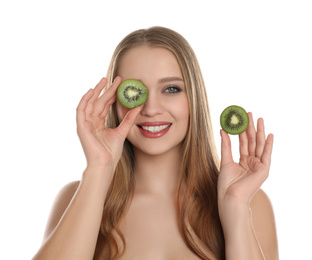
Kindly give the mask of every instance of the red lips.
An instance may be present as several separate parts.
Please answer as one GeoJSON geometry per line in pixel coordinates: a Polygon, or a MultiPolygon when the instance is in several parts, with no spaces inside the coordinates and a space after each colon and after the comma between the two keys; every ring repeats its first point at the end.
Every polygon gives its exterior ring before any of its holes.
{"type": "Polygon", "coordinates": [[[157,121],[155,122],[144,122],[137,124],[138,127],[141,133],[144,137],[151,138],[158,138],[163,136],[170,130],[172,123],[168,122],[161,121],[157,121]],[[164,128],[165,126],[169,126],[165,128],[164,128]],[[142,128],[144,127],[145,129],[142,128]]]}

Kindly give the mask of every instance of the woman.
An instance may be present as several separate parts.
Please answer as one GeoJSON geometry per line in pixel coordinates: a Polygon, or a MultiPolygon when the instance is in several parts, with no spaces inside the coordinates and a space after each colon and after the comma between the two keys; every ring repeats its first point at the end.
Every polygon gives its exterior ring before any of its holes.
{"type": "Polygon", "coordinates": [[[256,130],[250,113],[250,124],[246,132],[239,136],[241,158],[239,165],[233,162],[229,136],[221,129],[221,160],[219,164],[214,142],[204,82],[194,53],[185,39],[174,31],[159,26],[148,29],[136,31],[128,35],[116,48],[109,67],[107,78],[103,78],[96,87],[85,94],[77,108],[77,130],[88,163],[80,182],[71,183],[64,187],[57,198],[47,225],[44,242],[34,259],[219,259],[278,259],[277,244],[273,211],[268,198],[259,188],[268,176],[274,135],[265,136],[263,119],[259,119],[256,130]],[[122,106],[116,98],[116,90],[124,79],[137,79],[145,83],[149,91],[149,96],[145,104],[140,107],[129,110],[122,106]]]}

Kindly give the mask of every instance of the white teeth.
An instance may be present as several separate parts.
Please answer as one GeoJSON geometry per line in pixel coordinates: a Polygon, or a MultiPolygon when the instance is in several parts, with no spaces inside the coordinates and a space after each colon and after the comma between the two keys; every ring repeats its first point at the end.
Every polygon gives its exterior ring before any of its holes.
{"type": "Polygon", "coordinates": [[[156,133],[161,131],[170,126],[170,124],[166,125],[156,126],[142,126],[143,129],[152,133],[156,133]]]}

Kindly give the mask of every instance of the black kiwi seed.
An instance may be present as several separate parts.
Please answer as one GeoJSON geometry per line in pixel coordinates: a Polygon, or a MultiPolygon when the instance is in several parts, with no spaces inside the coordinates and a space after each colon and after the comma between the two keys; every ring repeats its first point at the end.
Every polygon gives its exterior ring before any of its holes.
{"type": "Polygon", "coordinates": [[[249,120],[248,115],[244,108],[243,108],[239,106],[233,105],[224,109],[220,117],[220,123],[223,130],[228,133],[234,135],[240,134],[244,132],[247,128],[249,124],[249,120]]]}
{"type": "Polygon", "coordinates": [[[148,95],[148,90],[147,88],[141,81],[133,79],[127,79],[120,84],[117,91],[117,95],[118,99],[123,106],[127,108],[134,108],[140,106],[146,102],[148,95]]]}

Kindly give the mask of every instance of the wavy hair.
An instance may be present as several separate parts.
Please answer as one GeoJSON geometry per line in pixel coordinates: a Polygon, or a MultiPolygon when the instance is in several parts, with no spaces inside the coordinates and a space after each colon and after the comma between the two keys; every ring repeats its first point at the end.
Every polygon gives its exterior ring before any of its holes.
{"type": "MultiPolygon", "coordinates": [[[[201,71],[196,56],[188,42],[177,32],[163,27],[150,27],[152,28],[138,30],[131,33],[122,40],[116,48],[112,57],[108,70],[107,77],[109,86],[117,75],[120,62],[124,54],[131,49],[143,45],[165,48],[174,54],[180,66],[185,84],[190,113],[189,130],[183,142],[183,156],[181,160],[182,174],[178,196],[179,206],[179,225],[187,246],[197,255],[203,259],[216,260],[225,260],[225,249],[223,233],[218,213],[217,194],[217,183],[220,164],[214,140],[206,91],[201,71]]],[[[104,256],[110,259],[117,259],[124,251],[126,246],[124,236],[117,227],[122,214],[132,197],[134,189],[134,158],[133,147],[127,139],[124,144],[124,149],[106,198],[101,227],[98,238],[94,259],[99,259],[104,256]]],[[[111,108],[106,119],[106,126],[113,128],[119,125],[115,103],[111,108]]]]}

